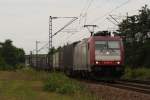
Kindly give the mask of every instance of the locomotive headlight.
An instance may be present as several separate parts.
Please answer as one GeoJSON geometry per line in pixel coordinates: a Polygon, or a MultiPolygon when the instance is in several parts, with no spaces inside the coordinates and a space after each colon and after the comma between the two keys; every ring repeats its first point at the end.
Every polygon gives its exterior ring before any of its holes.
{"type": "Polygon", "coordinates": [[[97,64],[100,62],[96,61],[96,65],[97,64]]]}
{"type": "Polygon", "coordinates": [[[119,60],[117,63],[118,64],[120,64],[119,60]]]}
{"type": "Polygon", "coordinates": [[[107,51],[106,54],[109,55],[111,53],[107,51]]]}

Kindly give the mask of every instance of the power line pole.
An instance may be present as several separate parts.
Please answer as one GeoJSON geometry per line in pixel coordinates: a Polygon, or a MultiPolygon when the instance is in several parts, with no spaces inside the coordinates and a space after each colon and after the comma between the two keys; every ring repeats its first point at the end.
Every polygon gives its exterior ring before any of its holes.
{"type": "Polygon", "coordinates": [[[50,49],[52,48],[52,16],[50,16],[49,19],[49,51],[50,53],[50,49]]]}
{"type": "Polygon", "coordinates": [[[91,34],[91,36],[93,36],[95,27],[97,27],[97,25],[84,25],[84,27],[86,27],[91,34]],[[92,29],[91,30],[91,28],[92,28],[92,29]]]}
{"type": "Polygon", "coordinates": [[[40,42],[41,41],[36,41],[36,55],[38,55],[38,45],[40,42]]]}
{"type": "Polygon", "coordinates": [[[36,41],[36,67],[38,67],[38,45],[40,42],[41,41],[36,41]]]}
{"type": "Polygon", "coordinates": [[[32,57],[32,51],[31,50],[29,56],[30,54],[29,58],[29,65],[33,67],[35,66],[33,66],[32,57]]]}
{"type": "Polygon", "coordinates": [[[49,41],[48,45],[49,43],[49,48],[48,53],[49,51],[48,57],[49,61],[48,64],[50,68],[52,65],[52,58],[50,54],[50,53],[52,49],[52,23],[53,17],[51,15],[49,18],[49,41]]]}

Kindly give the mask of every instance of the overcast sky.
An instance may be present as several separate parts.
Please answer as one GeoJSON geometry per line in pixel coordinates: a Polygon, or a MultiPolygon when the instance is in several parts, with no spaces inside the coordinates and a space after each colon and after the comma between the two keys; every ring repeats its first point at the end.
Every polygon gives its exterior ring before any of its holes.
{"type": "MultiPolygon", "coordinates": [[[[23,48],[28,54],[31,50],[35,49],[35,41],[37,40],[42,42],[40,43],[39,44],[39,48],[43,45],[48,41],[48,19],[51,14],[51,16],[64,17],[70,16],[81,17],[75,23],[71,25],[68,29],[72,29],[79,32],[64,33],[66,32],[59,33],[58,36],[54,37],[54,43],[53,45],[57,47],[61,45],[63,45],[68,42],[76,41],[85,37],[88,37],[89,35],[88,31],[81,26],[86,22],[86,24],[94,24],[99,25],[98,30],[112,29],[116,29],[117,27],[106,19],[107,18],[108,18],[110,14],[120,16],[125,16],[128,11],[129,16],[130,15],[137,14],[138,10],[139,9],[146,4],[150,5],[150,0],[0,0],[0,41],[3,42],[7,39],[11,39],[12,40],[14,45],[18,47],[23,48]],[[87,12],[87,18],[85,22],[85,18],[80,16],[80,15],[84,15],[85,12],[87,12]],[[91,6],[90,4],[89,8],[87,7],[90,3],[91,1],[91,6]]],[[[54,26],[53,28],[53,32],[55,32],[69,21],[71,19],[57,19],[53,21],[54,26]]],[[[43,52],[47,51],[45,49],[43,52]]],[[[120,17],[118,18],[122,18],[124,17],[120,17]]]]}

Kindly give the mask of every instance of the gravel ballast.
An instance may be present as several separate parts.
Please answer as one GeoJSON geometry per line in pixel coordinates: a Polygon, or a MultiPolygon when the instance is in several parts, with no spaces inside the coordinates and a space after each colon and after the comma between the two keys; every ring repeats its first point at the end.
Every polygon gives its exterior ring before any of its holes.
{"type": "Polygon", "coordinates": [[[89,89],[95,94],[99,97],[103,99],[101,100],[150,100],[150,95],[137,92],[129,90],[116,88],[114,87],[108,86],[97,84],[89,83],[85,83],[87,84],[89,89]]]}

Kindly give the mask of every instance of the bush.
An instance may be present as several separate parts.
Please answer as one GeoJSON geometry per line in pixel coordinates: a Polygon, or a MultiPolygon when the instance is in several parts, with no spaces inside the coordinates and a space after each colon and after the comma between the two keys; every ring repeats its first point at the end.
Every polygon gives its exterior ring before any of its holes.
{"type": "Polygon", "coordinates": [[[125,79],[134,79],[145,80],[149,80],[150,78],[150,69],[148,68],[141,67],[143,68],[132,69],[128,67],[128,68],[125,69],[125,73],[123,77],[125,79]]]}
{"type": "Polygon", "coordinates": [[[6,64],[6,63],[2,57],[0,57],[0,70],[12,70],[12,67],[10,65],[6,64]]]}
{"type": "Polygon", "coordinates": [[[5,61],[3,60],[1,56],[0,57],[0,69],[3,69],[6,65],[5,61]]]}
{"type": "Polygon", "coordinates": [[[81,92],[81,90],[84,90],[84,87],[76,81],[69,78],[63,74],[61,73],[52,73],[49,77],[47,81],[45,81],[44,89],[48,91],[55,92],[63,94],[73,94],[71,93],[81,92]]]}
{"type": "Polygon", "coordinates": [[[25,64],[17,64],[16,67],[16,69],[23,69],[25,66],[25,64]]]}

